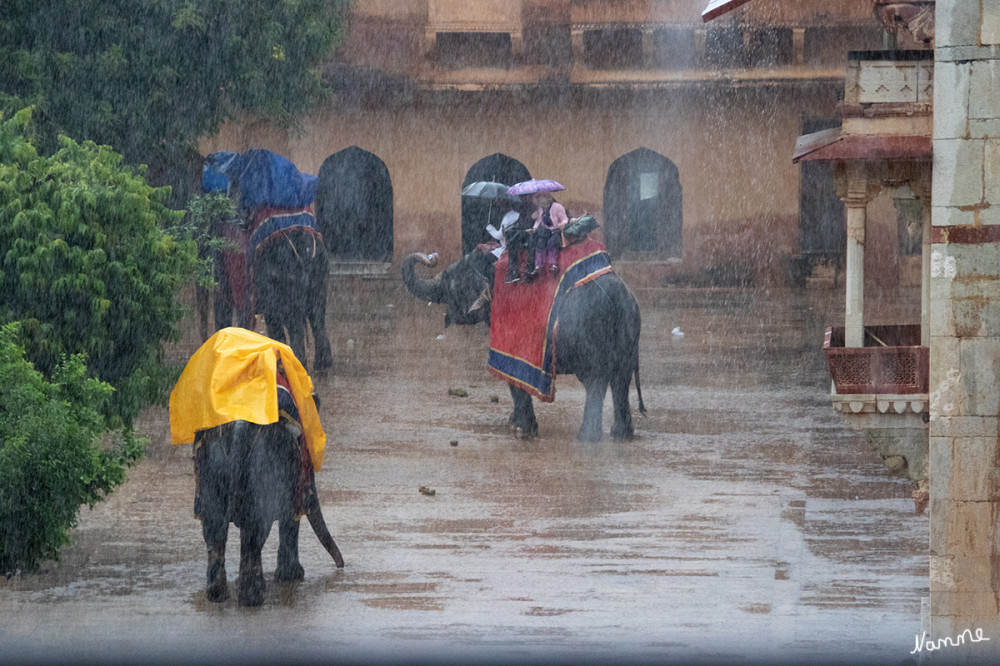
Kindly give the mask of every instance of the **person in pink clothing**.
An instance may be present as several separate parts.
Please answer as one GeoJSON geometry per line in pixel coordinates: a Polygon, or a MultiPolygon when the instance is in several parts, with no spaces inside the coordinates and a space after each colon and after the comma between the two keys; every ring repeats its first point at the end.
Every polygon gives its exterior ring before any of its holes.
{"type": "Polygon", "coordinates": [[[561,232],[563,228],[568,222],[568,216],[564,207],[555,201],[551,194],[547,192],[542,192],[531,195],[531,202],[537,208],[531,217],[535,221],[532,229],[534,236],[535,258],[535,267],[536,271],[547,269],[554,273],[558,271],[557,260],[557,253],[562,241],[561,232]]]}

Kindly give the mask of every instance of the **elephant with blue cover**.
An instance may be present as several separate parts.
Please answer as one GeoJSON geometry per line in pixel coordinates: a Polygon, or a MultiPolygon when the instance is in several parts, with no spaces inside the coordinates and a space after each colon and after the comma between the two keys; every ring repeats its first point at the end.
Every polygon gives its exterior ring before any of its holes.
{"type": "MultiPolygon", "coordinates": [[[[226,191],[236,202],[244,221],[241,230],[227,229],[228,236],[239,248],[227,252],[218,264],[223,278],[219,282],[231,293],[217,300],[217,304],[231,301],[237,304],[237,326],[252,328],[254,314],[263,314],[269,337],[281,341],[287,340],[298,357],[305,361],[306,327],[312,328],[314,343],[314,372],[322,373],[332,367],[332,352],[326,330],[327,279],[329,268],[327,251],[313,211],[318,178],[301,172],[287,159],[268,150],[253,149],[243,153],[220,151],[209,155],[203,168],[202,187],[205,192],[226,191]]],[[[230,326],[232,316],[225,306],[216,308],[217,327],[230,326]]]]}

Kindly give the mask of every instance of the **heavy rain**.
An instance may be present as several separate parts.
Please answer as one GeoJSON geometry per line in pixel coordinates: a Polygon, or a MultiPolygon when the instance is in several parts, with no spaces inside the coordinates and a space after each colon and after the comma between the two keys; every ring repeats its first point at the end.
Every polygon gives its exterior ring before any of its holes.
{"type": "MultiPolygon", "coordinates": [[[[961,256],[931,259],[929,194],[933,29],[895,6],[933,3],[664,0],[647,3],[548,0],[285,3],[152,3],[141,20],[88,0],[66,15],[74,30],[43,29],[45,10],[10,9],[0,77],[0,228],[1,377],[19,378],[4,396],[51,395],[68,413],[46,410],[34,426],[1,406],[0,519],[10,521],[0,554],[0,663],[331,663],[918,663],[949,633],[987,641],[992,624],[936,624],[945,607],[933,594],[963,575],[935,570],[933,541],[961,542],[967,533],[932,522],[933,502],[965,484],[929,481],[928,423],[976,401],[946,402],[959,377],[929,363],[931,275],[962,274],[961,256]],[[41,425],[94,445],[86,472],[54,453],[39,464],[63,485],[18,476],[41,425]],[[77,518],[48,526],[47,493],[68,493],[77,518]],[[879,144],[852,143],[873,118],[899,134],[879,144]],[[258,563],[252,553],[257,508],[266,540],[258,563]],[[297,565],[284,539],[301,522],[297,565]],[[38,540],[16,499],[39,513],[38,540]],[[73,87],[60,69],[94,85],[73,87]]],[[[987,404],[998,386],[983,373],[976,376],[987,404]]],[[[953,329],[983,332],[962,311],[953,329]]]]}

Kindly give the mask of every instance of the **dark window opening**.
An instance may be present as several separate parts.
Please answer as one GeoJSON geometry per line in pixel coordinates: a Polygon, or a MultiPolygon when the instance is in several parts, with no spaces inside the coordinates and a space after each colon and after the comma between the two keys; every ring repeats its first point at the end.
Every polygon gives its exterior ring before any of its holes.
{"type": "Polygon", "coordinates": [[[747,48],[747,55],[750,66],[755,67],[771,67],[791,64],[793,60],[793,31],[789,28],[770,28],[751,31],[747,48]]]}
{"type": "Polygon", "coordinates": [[[642,48],[642,35],[640,30],[627,28],[606,29],[585,31],[583,36],[585,65],[593,69],[620,69],[641,68],[643,63],[642,48]]]}
{"type": "Polygon", "coordinates": [[[806,28],[804,36],[804,57],[806,65],[817,66],[846,66],[848,52],[854,50],[878,50],[882,48],[882,39],[883,31],[878,27],[822,27],[818,28],[806,28]]]}
{"type": "Polygon", "coordinates": [[[743,41],[743,32],[741,28],[726,26],[727,27],[711,28],[706,31],[705,54],[706,63],[710,66],[723,68],[740,67],[745,67],[747,62],[746,53],[743,41]]]}
{"type": "Polygon", "coordinates": [[[624,254],[651,255],[655,258],[680,258],[682,254],[682,191],[677,167],[666,157],[646,148],[640,148],[617,159],[609,168],[604,190],[605,241],[613,258],[624,254]]]}
{"type": "Polygon", "coordinates": [[[352,146],[328,157],[319,170],[315,204],[317,221],[330,259],[342,261],[367,261],[390,262],[393,255],[393,190],[388,170],[383,161],[375,155],[356,146],[352,146]]]}
{"type": "Polygon", "coordinates": [[[509,33],[437,33],[437,50],[439,64],[445,67],[457,69],[474,67],[503,68],[509,67],[512,62],[512,43],[509,33]]]}
{"type": "Polygon", "coordinates": [[[547,25],[524,30],[525,48],[525,59],[526,63],[553,66],[570,64],[573,59],[571,40],[571,31],[569,25],[547,25]]]}
{"type": "Polygon", "coordinates": [[[681,28],[663,28],[653,31],[653,63],[655,67],[674,70],[689,69],[695,67],[695,35],[694,30],[681,28]]]}

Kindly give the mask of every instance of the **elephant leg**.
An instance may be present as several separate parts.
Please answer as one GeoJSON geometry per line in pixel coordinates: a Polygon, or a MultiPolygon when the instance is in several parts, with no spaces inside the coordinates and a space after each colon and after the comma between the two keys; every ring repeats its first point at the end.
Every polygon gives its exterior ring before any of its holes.
{"type": "Polygon", "coordinates": [[[228,477],[220,460],[221,447],[217,441],[203,441],[201,447],[195,451],[201,508],[200,513],[203,534],[208,556],[206,594],[208,600],[216,603],[225,601],[228,597],[227,576],[225,566],[225,555],[229,524],[227,512],[227,493],[228,477]],[[214,455],[211,464],[206,463],[210,453],[214,455]]]}
{"type": "Polygon", "coordinates": [[[279,544],[277,558],[277,567],[274,573],[275,579],[279,581],[296,581],[304,579],[304,570],[300,563],[298,551],[300,522],[291,517],[279,521],[279,544]]]}
{"type": "Polygon", "coordinates": [[[215,523],[220,521],[213,521],[203,517],[203,532],[206,542],[208,558],[206,593],[206,598],[211,602],[217,603],[226,601],[229,595],[225,565],[225,552],[228,529],[228,524],[223,516],[220,526],[215,523]]]}
{"type": "Polygon", "coordinates": [[[631,440],[634,435],[634,431],[629,402],[629,390],[631,382],[631,373],[623,377],[619,376],[612,379],[611,386],[614,415],[614,423],[611,429],[612,438],[616,440],[631,440]]]}
{"type": "Polygon", "coordinates": [[[252,525],[246,525],[240,529],[241,542],[240,563],[238,581],[238,603],[242,606],[256,606],[263,603],[265,587],[262,564],[261,551],[270,530],[270,524],[265,525],[260,521],[252,525]]]}
{"type": "Polygon", "coordinates": [[[588,442],[599,442],[602,438],[602,417],[603,405],[609,381],[606,377],[589,377],[583,381],[586,393],[586,397],[583,420],[578,433],[578,440],[588,442]]]}
{"type": "Polygon", "coordinates": [[[286,342],[285,328],[278,314],[271,312],[265,312],[264,315],[267,332],[268,337],[279,342],[286,342]]]}
{"type": "Polygon", "coordinates": [[[510,391],[514,405],[514,409],[510,416],[509,421],[514,428],[520,430],[520,437],[523,439],[529,439],[537,437],[538,433],[538,427],[534,411],[531,395],[522,389],[511,384],[509,384],[510,391]]]}
{"type": "Polygon", "coordinates": [[[298,316],[294,316],[289,319],[287,323],[287,327],[289,338],[289,345],[295,355],[300,361],[305,368],[306,364],[306,345],[305,341],[306,327],[305,317],[297,313],[298,316]]]}
{"type": "MultiPolygon", "coordinates": [[[[308,319],[314,340],[314,363],[313,370],[320,373],[332,367],[333,363],[331,347],[326,328],[326,303],[327,293],[325,281],[322,281],[315,293],[310,295],[310,301],[308,315],[308,319]]],[[[327,270],[324,265],[323,270],[327,270]]]]}

